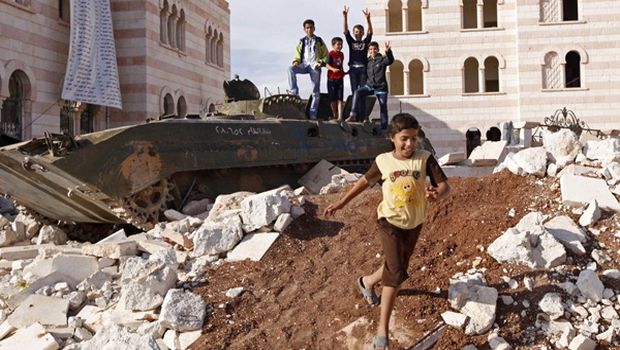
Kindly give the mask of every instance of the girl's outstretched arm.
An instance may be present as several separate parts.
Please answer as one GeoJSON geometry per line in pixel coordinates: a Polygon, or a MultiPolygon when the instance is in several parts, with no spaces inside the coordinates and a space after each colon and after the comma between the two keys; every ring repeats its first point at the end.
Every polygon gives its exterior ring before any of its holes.
{"type": "Polygon", "coordinates": [[[323,215],[325,216],[329,216],[333,214],[338,210],[342,208],[351,200],[366,189],[369,185],[368,181],[365,176],[362,176],[346,194],[339,200],[331,204],[324,210],[323,215]]]}

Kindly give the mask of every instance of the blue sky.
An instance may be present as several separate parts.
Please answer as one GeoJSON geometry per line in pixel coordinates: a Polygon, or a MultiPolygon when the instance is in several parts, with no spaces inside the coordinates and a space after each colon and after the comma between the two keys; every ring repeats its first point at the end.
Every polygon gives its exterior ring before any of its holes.
{"type": "MultiPolygon", "coordinates": [[[[284,93],[288,87],[287,78],[287,68],[291,62],[297,41],[305,35],[302,24],[305,19],[310,18],[316,22],[316,35],[321,36],[331,50],[331,37],[342,36],[343,23],[342,18],[342,10],[345,5],[350,6],[349,17],[350,28],[355,24],[360,23],[366,26],[365,19],[362,13],[364,1],[318,0],[263,0],[259,1],[243,0],[229,0],[231,11],[231,52],[232,60],[231,75],[239,74],[242,79],[247,78],[256,84],[263,96],[265,86],[273,95],[279,91],[284,93]]],[[[305,97],[311,93],[308,75],[299,75],[300,96],[305,97]]],[[[324,70],[321,82],[321,91],[326,92],[326,74],[324,70]]],[[[348,78],[345,78],[345,94],[349,94],[348,78]]],[[[348,49],[345,42],[344,53],[348,56],[348,49]]]]}

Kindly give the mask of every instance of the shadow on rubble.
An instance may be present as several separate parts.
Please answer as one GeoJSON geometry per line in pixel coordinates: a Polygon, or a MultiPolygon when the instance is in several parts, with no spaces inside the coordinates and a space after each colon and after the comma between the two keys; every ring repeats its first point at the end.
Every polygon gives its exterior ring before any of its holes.
{"type": "Polygon", "coordinates": [[[293,222],[283,233],[290,237],[301,240],[311,240],[320,237],[329,237],[336,236],[345,225],[341,222],[330,221],[321,219],[323,216],[321,212],[318,212],[318,206],[313,203],[307,202],[304,205],[305,214],[293,221],[293,222]]]}

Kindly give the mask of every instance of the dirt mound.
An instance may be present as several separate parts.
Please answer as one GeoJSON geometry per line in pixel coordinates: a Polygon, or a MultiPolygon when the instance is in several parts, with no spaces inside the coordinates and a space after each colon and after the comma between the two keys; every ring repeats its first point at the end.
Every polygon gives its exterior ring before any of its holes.
{"type": "MultiPolygon", "coordinates": [[[[209,270],[206,285],[195,288],[215,309],[208,317],[202,338],[194,344],[193,349],[337,349],[362,343],[374,335],[379,316],[379,309],[365,305],[355,287],[355,278],[379,267],[382,261],[380,244],[375,231],[376,208],[381,196],[377,185],[356,198],[345,208],[328,219],[321,216],[322,210],[330,203],[340,197],[342,193],[306,197],[305,214],[291,225],[260,262],[225,263],[209,270]],[[348,340],[337,331],[363,316],[371,321],[354,328],[348,340]],[[226,289],[243,286],[246,290],[240,297],[232,299],[225,296],[226,289]]],[[[527,299],[532,306],[527,310],[522,306],[505,306],[499,300],[496,321],[500,328],[500,334],[517,349],[528,349],[533,344],[549,344],[532,329],[537,311],[536,304],[545,292],[558,289],[550,284],[552,278],[546,270],[531,270],[526,267],[508,264],[499,264],[483,251],[495,239],[532,209],[550,212],[559,207],[556,199],[559,195],[553,179],[540,180],[533,177],[521,177],[504,172],[481,178],[454,178],[449,180],[452,190],[449,197],[432,205],[409,269],[410,279],[406,281],[396,301],[394,316],[396,327],[407,335],[391,343],[391,349],[406,348],[436,326],[442,312],[449,310],[447,291],[450,276],[471,269],[473,261],[480,257],[479,267],[487,268],[486,277],[489,285],[497,289],[500,295],[509,295],[519,302],[527,299]],[[520,280],[526,275],[534,279],[536,288],[530,293],[522,285],[513,290],[500,278],[505,275],[520,280]],[[508,215],[512,208],[517,215],[508,215]]],[[[481,349],[487,348],[486,335],[467,337],[459,330],[448,328],[434,349],[458,349],[467,344],[474,344],[481,349]]]]}

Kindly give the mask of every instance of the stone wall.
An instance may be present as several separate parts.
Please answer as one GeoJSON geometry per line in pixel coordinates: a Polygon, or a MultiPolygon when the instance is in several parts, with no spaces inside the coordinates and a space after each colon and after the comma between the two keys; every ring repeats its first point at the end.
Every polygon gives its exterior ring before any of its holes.
{"type": "Polygon", "coordinates": [[[514,0],[497,0],[496,15],[485,13],[489,0],[470,0],[403,1],[407,10],[403,12],[400,0],[368,0],[364,3],[372,12],[375,37],[383,51],[383,42],[390,41],[397,61],[403,62],[401,74],[397,65],[392,67],[390,74],[391,85],[403,85],[391,90],[398,94],[390,98],[389,106],[390,116],[399,111],[413,113],[421,122],[439,154],[465,150],[465,131],[472,126],[478,127],[484,136],[486,130],[502,121],[528,120],[541,122],[557,109],[565,106],[572,110],[592,128],[607,129],[619,127],[615,113],[620,105],[620,65],[613,59],[618,50],[616,43],[620,37],[620,23],[614,19],[620,14],[620,3],[609,1],[575,1],[579,19],[545,23],[562,16],[558,1],[514,0]],[[543,88],[543,73],[546,53],[557,52],[556,64],[560,70],[555,72],[555,83],[563,84],[565,57],[572,50],[580,55],[581,86],[570,88],[559,87],[552,89],[543,88]],[[486,72],[482,69],[464,69],[465,61],[472,56],[482,68],[487,58],[495,57],[498,63],[499,91],[465,93],[464,75],[478,73],[480,86],[486,72]],[[423,65],[424,91],[414,95],[419,79],[414,79],[407,90],[407,75],[415,76],[415,72],[409,71],[409,63],[417,59],[423,65]],[[410,14],[415,7],[421,7],[421,29],[410,14]],[[400,13],[398,32],[390,24],[389,12],[394,17],[400,13]],[[486,22],[489,18],[497,23],[488,27],[482,24],[473,28],[462,29],[472,24],[486,22]],[[404,17],[415,24],[410,26],[402,31],[404,17]],[[477,12],[477,18],[470,17],[477,12]]]}

